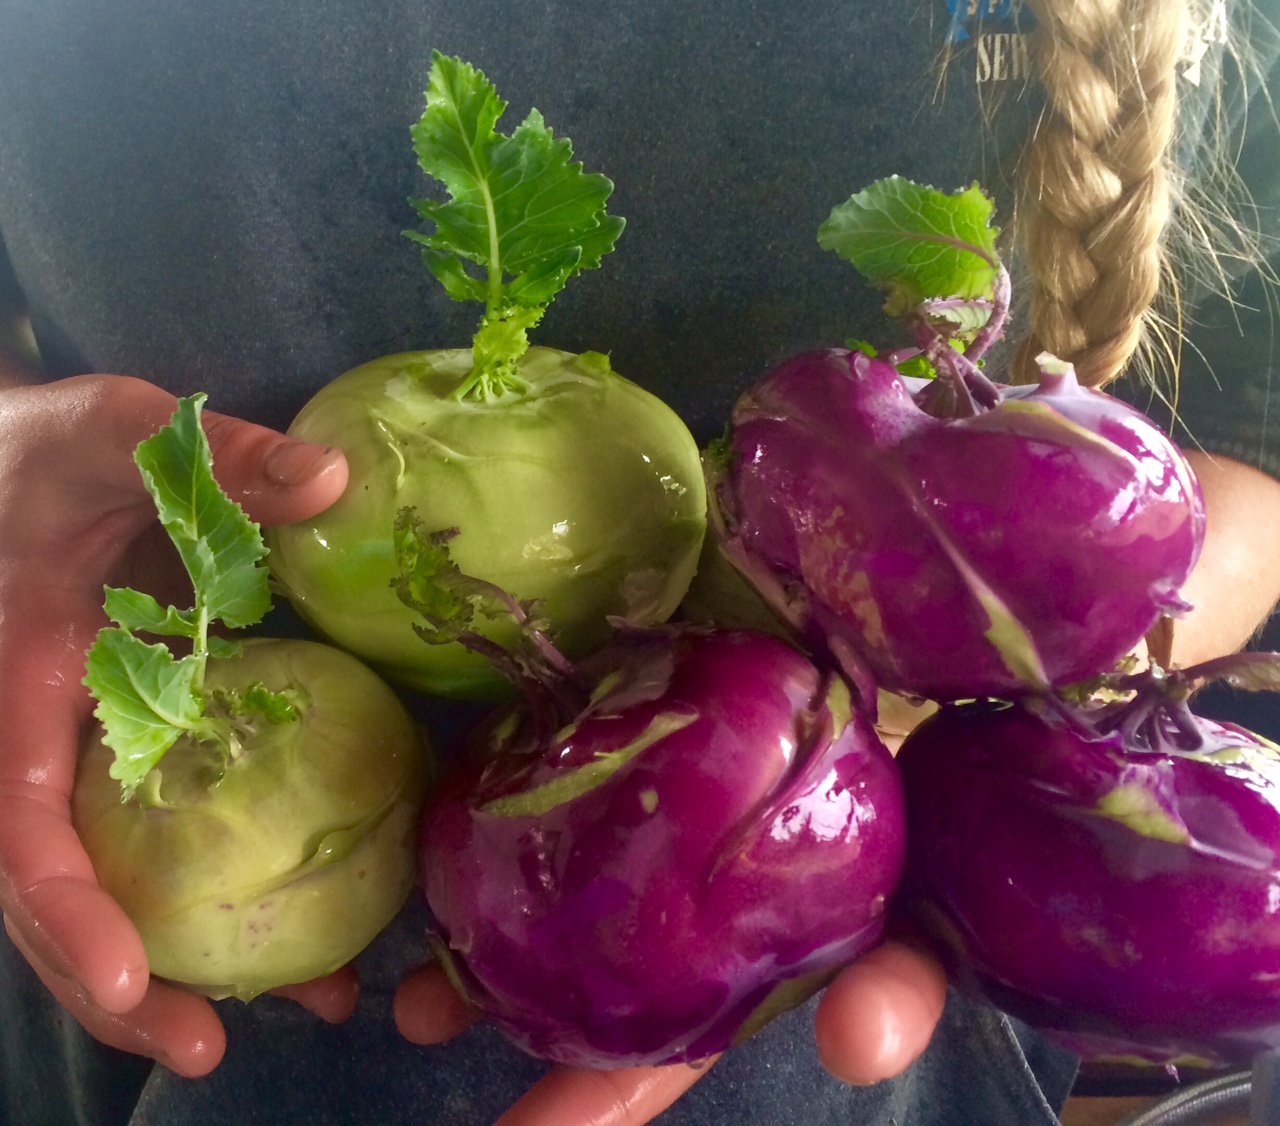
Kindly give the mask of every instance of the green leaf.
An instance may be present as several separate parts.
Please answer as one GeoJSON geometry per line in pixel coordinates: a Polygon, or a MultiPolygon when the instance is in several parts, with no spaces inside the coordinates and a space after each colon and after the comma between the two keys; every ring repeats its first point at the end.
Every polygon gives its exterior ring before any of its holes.
{"type": "Polygon", "coordinates": [[[971,336],[980,330],[990,319],[991,307],[987,302],[976,300],[956,301],[952,300],[926,301],[922,303],[921,310],[926,317],[940,327],[945,327],[948,331],[944,334],[954,346],[956,337],[971,336]]]}
{"type": "MultiPolygon", "coordinates": [[[[494,583],[463,572],[452,559],[448,544],[459,532],[454,528],[428,532],[411,505],[400,509],[392,534],[399,575],[390,583],[400,600],[424,620],[412,626],[419,637],[430,645],[457,642],[487,657],[507,678],[518,681],[526,674],[536,676],[554,650],[546,636],[551,628],[539,600],[520,600],[494,583]],[[506,620],[518,626],[519,634],[513,649],[487,636],[479,627],[480,618],[506,620]]],[[[557,654],[556,668],[564,662],[557,654]]]]}
{"type": "Polygon", "coordinates": [[[191,578],[198,602],[211,619],[219,619],[235,629],[258,623],[270,608],[271,600],[266,568],[258,564],[267,554],[257,525],[251,522],[240,507],[224,494],[213,477],[211,453],[199,420],[204,394],[181,399],[170,424],[139,445],[135,457],[163,524],[174,543],[191,578]]]}
{"type": "Polygon", "coordinates": [[[428,531],[410,506],[399,512],[393,531],[393,543],[399,575],[392,584],[400,600],[421,615],[426,624],[417,628],[420,636],[432,643],[448,643],[472,629],[478,614],[493,615],[500,612],[492,585],[464,573],[452,559],[447,543],[458,533],[456,528],[428,531]]]}
{"type": "Polygon", "coordinates": [[[179,611],[174,606],[162,607],[152,595],[128,589],[105,587],[105,597],[104,608],[108,616],[123,629],[167,636],[196,637],[198,626],[191,611],[179,611]]]}
{"type": "Polygon", "coordinates": [[[291,722],[299,717],[299,706],[296,693],[289,691],[273,691],[260,682],[255,682],[240,690],[218,688],[209,693],[210,710],[239,719],[261,718],[272,724],[291,722]]]}
{"type": "MultiPolygon", "coordinates": [[[[429,245],[423,245],[423,260],[432,274],[441,282],[450,298],[456,301],[471,300],[481,302],[487,300],[484,281],[468,274],[460,260],[429,245]]],[[[416,241],[427,244],[427,236],[415,231],[406,231],[405,234],[416,241]]]]}
{"type": "Polygon", "coordinates": [[[454,393],[455,398],[467,397],[478,386],[480,398],[495,397],[505,390],[524,391],[526,382],[520,377],[515,359],[528,349],[528,331],[540,321],[544,307],[524,308],[516,306],[501,315],[484,318],[473,340],[473,369],[471,375],[454,393]]]}
{"type": "MultiPolygon", "coordinates": [[[[105,610],[118,625],[101,630],[87,657],[85,682],[98,702],[95,713],[103,727],[103,742],[117,754],[110,775],[120,781],[126,797],[134,793],[171,746],[185,733],[217,744],[229,755],[235,735],[224,718],[209,717],[203,685],[208,656],[231,656],[240,652],[240,643],[209,636],[209,622],[218,619],[235,628],[257,623],[271,606],[267,570],[260,564],[267,552],[257,527],[221,490],[213,476],[211,454],[200,420],[203,394],[181,399],[169,424],[140,444],[134,454],[145,484],[192,580],[196,606],[189,610],[161,606],[152,595],[126,589],[105,587],[105,610]],[[192,654],[177,660],[165,645],[143,643],[132,631],[189,638],[192,654]]],[[[263,697],[265,689],[244,694],[256,712],[270,716],[287,714],[287,702],[263,697]]]]}
{"type": "Polygon", "coordinates": [[[576,273],[597,267],[623,230],[625,220],[605,213],[614,184],[602,174],[584,172],[567,139],[556,137],[535,108],[508,137],[495,128],[506,107],[485,75],[467,63],[435,51],[422,118],[411,128],[414,146],[422,170],[445,186],[449,198],[412,200],[420,216],[434,225],[431,233],[405,232],[424,247],[424,262],[454,300],[484,300],[490,319],[514,307],[544,307],[576,273]],[[474,263],[484,271],[483,279],[470,273],[463,263],[474,263]]]}
{"type": "Polygon", "coordinates": [[[105,628],[99,634],[89,652],[84,681],[99,702],[94,713],[104,727],[103,742],[117,754],[109,775],[120,782],[126,794],[131,794],[170,747],[184,734],[194,732],[201,726],[202,702],[192,689],[201,664],[193,655],[177,660],[164,644],[147,644],[121,628],[105,628]]]}
{"type": "Polygon", "coordinates": [[[275,724],[290,722],[298,718],[299,711],[295,698],[292,693],[272,691],[260,682],[256,682],[245,689],[241,696],[242,714],[253,714],[262,716],[269,722],[275,724]]]}
{"type": "Polygon", "coordinates": [[[977,185],[949,194],[894,176],[876,182],[835,208],[819,230],[818,243],[852,263],[870,283],[888,291],[887,311],[899,316],[929,298],[959,297],[969,299],[991,296],[999,266],[995,245],[999,230],[990,224],[993,202],[977,185]]]}
{"type": "Polygon", "coordinates": [[[937,371],[925,355],[918,355],[896,365],[898,371],[903,375],[918,378],[933,379],[937,377],[937,371]]]}
{"type": "Polygon", "coordinates": [[[243,643],[238,640],[226,638],[215,635],[210,635],[207,640],[207,649],[209,657],[216,660],[225,660],[237,657],[243,652],[243,643]]]}

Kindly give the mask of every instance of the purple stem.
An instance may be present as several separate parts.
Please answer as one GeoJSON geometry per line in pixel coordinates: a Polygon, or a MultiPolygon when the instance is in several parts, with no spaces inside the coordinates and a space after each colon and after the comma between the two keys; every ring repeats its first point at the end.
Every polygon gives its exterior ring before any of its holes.
{"type": "MultiPolygon", "coordinates": [[[[953,412],[939,414],[932,410],[936,417],[968,417],[996,407],[1000,401],[999,390],[991,380],[985,376],[969,356],[956,350],[934,327],[925,321],[919,319],[913,326],[913,332],[921,349],[952,391],[954,404],[953,412]]],[[[932,398],[927,388],[917,396],[917,404],[925,409],[932,398]]]]}
{"type": "Polygon", "coordinates": [[[1011,305],[1011,280],[1007,269],[1001,264],[995,279],[991,315],[965,353],[974,362],[982,358],[990,347],[1003,336],[1003,329],[1008,317],[1011,305]]]}

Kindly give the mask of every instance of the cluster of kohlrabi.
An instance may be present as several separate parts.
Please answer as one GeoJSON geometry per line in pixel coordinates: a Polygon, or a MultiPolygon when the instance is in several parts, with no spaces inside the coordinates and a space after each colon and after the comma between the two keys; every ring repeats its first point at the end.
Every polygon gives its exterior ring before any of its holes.
{"type": "Polygon", "coordinates": [[[611,184],[568,163],[568,142],[554,139],[535,112],[507,138],[494,130],[503,106],[485,77],[460,61],[436,55],[416,145],[422,168],[449,188],[449,202],[419,204],[434,230],[421,236],[426,263],[454,298],[483,300],[487,311],[472,348],[386,358],[341,377],[304,408],[291,433],[344,447],[352,472],[346,497],[316,520],[274,533],[271,566],[302,613],[326,634],[412,686],[445,695],[485,692],[502,676],[519,690],[515,701],[483,726],[426,812],[419,865],[439,955],[463,994],[528,1051],[598,1068],[701,1058],[722,1050],[812,992],[837,968],[878,941],[903,861],[901,790],[895,766],[843,679],[774,637],[656,627],[674,611],[691,580],[705,529],[705,488],[698,450],[681,422],[659,401],[611,372],[605,357],[526,349],[526,333],[569,275],[597,265],[622,228],[602,210],[611,184]]]}
{"type": "Polygon", "coordinates": [[[245,997],[330,973],[357,955],[394,916],[414,887],[416,827],[430,769],[422,736],[400,700],[376,675],[350,655],[316,642],[274,639],[235,641],[210,633],[213,622],[237,629],[257,624],[271,605],[259,528],[217,487],[200,418],[203,395],[181,400],[171,423],[138,447],[136,461],[192,582],[195,605],[181,610],[137,591],[108,588],[106,610],[116,624],[102,630],[88,656],[85,682],[97,700],[95,728],[79,765],[72,803],[73,822],[102,886],[118,901],[141,935],[151,973],[209,995],[245,997]],[[173,638],[182,654],[138,634],[173,638]]]}
{"type": "MultiPolygon", "coordinates": [[[[725,440],[705,457],[713,531],[690,603],[744,623],[710,588],[717,576],[751,593],[751,629],[660,625],[685,593],[704,533],[706,491],[692,438],[668,407],[612,372],[604,356],[528,348],[527,334],[571,275],[598,266],[623,227],[603,209],[613,185],[583,171],[535,111],[508,137],[495,130],[505,105],[478,70],[436,54],[415,150],[450,198],[421,202],[423,260],[453,298],[486,306],[471,348],[382,357],[336,380],[302,410],[293,434],[344,448],[352,473],[345,497],[319,518],[272,533],[271,569],[303,616],[332,640],[409,686],[440,695],[488,695],[505,679],[519,694],[480,727],[422,815],[416,857],[438,955],[461,993],[531,1053],[598,1068],[701,1059],[736,1043],[879,941],[895,891],[962,982],[1083,1050],[1219,1059],[1274,1045],[1270,981],[1280,970],[1275,749],[1250,735],[1195,719],[1185,704],[1190,687],[1217,670],[1115,672],[1159,618],[1174,614],[1203,537],[1203,502],[1190,468],[1166,436],[1136,410],[1078,385],[1069,366],[1045,355],[1037,386],[1008,387],[983,371],[984,356],[1003,331],[1011,297],[987,198],[975,187],[950,196],[891,178],[837,208],[819,236],[888,293],[911,338],[896,351],[861,344],[800,355],[762,378],[736,404],[725,440]],[[901,774],[873,727],[878,692],[942,705],[905,743],[901,774]]],[[[207,624],[249,625],[266,609],[264,544],[212,483],[195,400],[139,456],[194,582],[198,606],[182,612],[118,591],[88,667],[104,730],[81,767],[75,818],[101,878],[142,931],[153,971],[208,991],[247,994],[335,969],[387,922],[413,878],[410,837],[425,779],[416,733],[390,690],[354,659],[314,643],[256,642],[222,653],[207,624]],[[140,641],[135,630],[190,639],[188,657],[140,641]]]]}
{"type": "MultiPolygon", "coordinates": [[[[866,343],[799,356],[766,375],[739,400],[725,442],[709,455],[715,537],[704,572],[755,592],[780,625],[841,665],[870,702],[876,689],[942,705],[907,738],[899,755],[908,809],[908,863],[898,902],[933,940],[956,980],[1085,1054],[1172,1063],[1237,1061],[1280,1044],[1280,909],[1273,891],[1280,871],[1280,750],[1249,732],[1197,718],[1187,702],[1195,686],[1220,675],[1251,686],[1274,687],[1276,663],[1256,654],[1168,674],[1157,663],[1138,673],[1132,653],[1155,623],[1186,610],[1179,593],[1202,547],[1204,513],[1199,488],[1185,459],[1148,418],[1105,394],[1080,388],[1069,365],[1044,354],[1037,386],[1005,386],[979,363],[1002,331],[1010,300],[1009,278],[996,255],[990,203],[976,187],[949,196],[896,178],[875,184],[834,211],[819,237],[890,293],[887,308],[909,327],[908,346],[883,352],[866,343]]],[[[722,593],[695,591],[698,606],[725,607],[722,593]]]]}
{"type": "MultiPolygon", "coordinates": [[[[484,657],[455,644],[424,646],[415,635],[413,614],[396,598],[393,526],[400,508],[412,507],[433,532],[456,529],[451,551],[462,570],[544,606],[547,633],[565,653],[580,654],[606,640],[610,615],[641,626],[664,622],[678,606],[694,571],[705,528],[705,491],[696,444],[678,416],[659,399],[611,370],[607,355],[529,347],[528,333],[569,278],[598,266],[623,229],[623,219],[605,213],[612,182],[573,163],[570,141],[554,136],[536,109],[508,136],[495,131],[505,106],[485,76],[466,63],[434,54],[424,114],[412,134],[421,169],[447,189],[448,199],[416,201],[432,233],[411,232],[431,272],[454,300],[480,302],[485,311],[470,348],[413,352],[374,359],[328,384],[303,408],[289,430],[294,437],[344,449],[351,481],[339,502],[312,520],[271,531],[271,569],[295,606],[320,632],[401,683],[435,695],[492,696],[503,683],[484,657]]],[[[477,628],[501,646],[515,642],[515,624],[500,615],[477,628]]]]}
{"type": "MultiPolygon", "coordinates": [[[[843,678],[778,639],[743,631],[659,628],[683,595],[701,547],[706,501],[698,452],[682,423],[659,401],[612,373],[604,357],[526,349],[525,334],[569,275],[597,264],[622,227],[602,213],[609,182],[583,173],[534,112],[509,138],[493,130],[503,106],[482,74],[437,55],[416,143],[423,168],[447,183],[451,201],[419,205],[435,232],[420,236],[428,265],[454,297],[483,299],[487,313],[471,348],[384,358],[339,378],[302,411],[292,433],[343,447],[352,473],[344,498],[319,518],[272,533],[271,567],[305,617],[332,639],[414,687],[447,695],[489,691],[500,676],[521,691],[483,727],[421,822],[418,865],[440,957],[463,993],[526,1049],[551,1058],[602,1067],[705,1058],[748,1035],[879,940],[905,855],[899,773],[843,678]]],[[[396,737],[413,731],[386,688],[352,658],[313,643],[256,642],[209,662],[206,623],[249,624],[267,604],[262,542],[238,513],[234,551],[218,529],[200,529],[192,565],[218,560],[255,591],[254,614],[234,613],[210,595],[190,613],[109,602],[123,629],[105,631],[88,664],[108,744],[136,766],[109,768],[97,743],[82,765],[76,820],[102,879],[142,930],[154,971],[205,990],[243,995],[334,969],[386,922],[406,890],[405,836],[422,775],[396,737]],[[191,635],[198,652],[189,660],[137,641],[131,628],[191,635]],[[105,781],[110,770],[137,793],[122,805],[105,781]],[[143,687],[143,699],[113,697],[117,680],[143,687]],[[123,729],[148,708],[144,731],[123,729]],[[131,665],[107,665],[126,646],[131,665]]],[[[199,507],[217,492],[187,403],[179,431],[199,452],[199,507]]]]}

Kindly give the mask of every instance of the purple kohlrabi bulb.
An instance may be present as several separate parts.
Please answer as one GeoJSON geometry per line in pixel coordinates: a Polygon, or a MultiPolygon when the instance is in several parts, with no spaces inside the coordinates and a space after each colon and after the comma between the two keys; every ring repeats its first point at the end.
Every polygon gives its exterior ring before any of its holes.
{"type": "Polygon", "coordinates": [[[932,939],[956,982],[1088,1058],[1132,1057],[1163,1065],[1246,1064],[1257,1052],[1280,1048],[1280,748],[1240,728],[1194,717],[1181,705],[1146,722],[1156,739],[1123,718],[1134,707],[1049,710],[1042,704],[983,702],[945,706],[908,736],[898,757],[907,793],[909,860],[898,903],[932,939]]]}
{"type": "Polygon", "coordinates": [[[860,666],[885,690],[943,700],[1007,695],[1071,683],[1111,670],[1163,614],[1175,616],[1187,609],[1178,594],[1199,553],[1205,520],[1200,490],[1188,463],[1164,434],[1141,413],[1103,393],[1080,388],[1068,366],[1049,362],[1039,387],[999,387],[999,403],[966,418],[941,418],[925,412],[893,365],[857,352],[835,349],[800,355],[774,370],[742,397],[733,413],[727,452],[713,478],[722,550],[801,633],[827,646],[855,676],[860,666]]]}
{"type": "Polygon", "coordinates": [[[900,782],[894,762],[842,681],[776,638],[741,631],[685,632],[672,637],[624,638],[595,662],[601,686],[581,714],[548,737],[530,736],[531,713],[522,706],[491,722],[477,744],[477,758],[448,779],[424,818],[420,869],[441,955],[461,989],[518,1045],[544,1058],[595,1068],[698,1060],[723,1050],[820,987],[833,972],[878,942],[905,852],[900,782]]]}

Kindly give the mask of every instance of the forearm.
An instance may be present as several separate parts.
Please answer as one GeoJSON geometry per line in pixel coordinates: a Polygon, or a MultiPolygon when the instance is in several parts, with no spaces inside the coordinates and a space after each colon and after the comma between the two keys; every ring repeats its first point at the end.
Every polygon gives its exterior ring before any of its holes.
{"type": "Polygon", "coordinates": [[[1280,600],[1280,481],[1237,461],[1198,452],[1187,453],[1204,492],[1208,518],[1205,543],[1200,560],[1182,592],[1195,609],[1175,624],[1173,635],[1173,662],[1184,667],[1208,658],[1235,651],[1246,645],[1280,600]]]}

